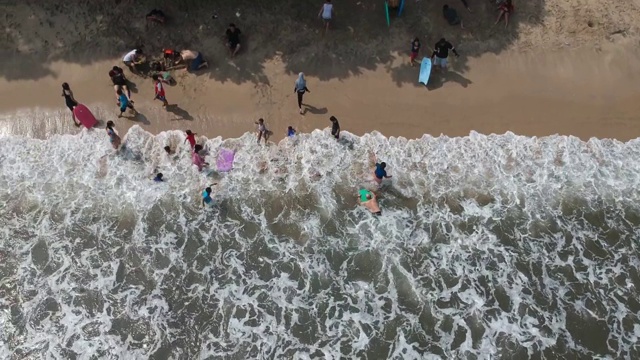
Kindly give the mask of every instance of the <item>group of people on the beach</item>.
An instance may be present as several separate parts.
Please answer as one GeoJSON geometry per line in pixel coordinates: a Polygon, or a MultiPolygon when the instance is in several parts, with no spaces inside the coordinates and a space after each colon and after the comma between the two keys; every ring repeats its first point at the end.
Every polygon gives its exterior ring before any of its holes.
{"type": "MultiPolygon", "coordinates": [[[[208,67],[208,63],[200,51],[163,49],[160,63],[152,63],[151,67],[154,90],[154,100],[160,100],[165,109],[169,106],[164,86],[172,81],[169,71],[183,67],[189,71],[195,71],[208,67]]],[[[118,117],[122,117],[128,109],[133,115],[137,114],[131,95],[130,83],[121,67],[114,65],[108,74],[113,84],[119,111],[118,117]]],[[[454,46],[446,38],[441,38],[434,46],[431,55],[433,66],[446,70],[450,51],[456,56],[460,56],[454,46]]],[[[193,164],[201,171],[210,165],[205,160],[202,144],[197,144],[195,133],[187,129],[184,140],[190,144],[193,164]]],[[[140,46],[124,54],[122,60],[125,66],[134,74],[146,77],[138,68],[148,60],[140,46]]],[[[241,31],[231,22],[225,32],[226,44],[231,57],[236,56],[241,47],[241,31]]],[[[300,114],[304,114],[303,101],[305,93],[310,93],[304,73],[300,72],[294,83],[294,92],[297,97],[297,108],[300,114]]],[[[364,188],[359,191],[359,202],[373,214],[381,215],[375,192],[364,188]]],[[[331,0],[326,0],[317,15],[323,20],[325,33],[326,33],[336,12],[331,0]]],[[[71,110],[76,127],[80,124],[74,113],[74,108],[79,105],[68,83],[62,83],[65,105],[71,110]]],[[[503,18],[508,26],[509,15],[514,11],[512,0],[496,0],[499,12],[496,24],[503,18]]],[[[255,122],[257,142],[267,142],[272,133],[267,127],[264,119],[260,118],[255,122]]],[[[449,24],[463,27],[462,20],[455,9],[448,5],[443,5],[443,15],[449,24]]],[[[113,148],[117,150],[121,145],[122,141],[117,132],[113,121],[107,121],[106,132],[113,148]]],[[[373,178],[379,186],[384,179],[391,178],[386,171],[386,163],[376,161],[373,178]]],[[[413,65],[417,58],[421,49],[420,39],[416,37],[411,43],[409,62],[413,65]]],[[[331,134],[335,139],[340,139],[340,125],[336,116],[330,116],[331,134]]],[[[212,184],[202,192],[202,204],[206,205],[212,203],[212,184]]],[[[164,13],[157,12],[146,17],[157,22],[156,18],[161,17],[164,24],[164,13]]],[[[291,126],[287,126],[286,137],[294,137],[298,132],[291,126]]],[[[157,182],[164,182],[163,173],[157,173],[153,180],[157,182]]],[[[466,0],[461,0],[466,9],[471,11],[466,0]]],[[[174,151],[167,145],[164,150],[170,154],[174,151]]]]}

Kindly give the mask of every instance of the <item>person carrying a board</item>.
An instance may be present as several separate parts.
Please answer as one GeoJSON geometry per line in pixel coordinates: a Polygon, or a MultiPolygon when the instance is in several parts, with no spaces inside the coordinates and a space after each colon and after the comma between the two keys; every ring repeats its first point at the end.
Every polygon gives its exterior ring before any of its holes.
{"type": "Polygon", "coordinates": [[[160,77],[158,74],[154,74],[156,75],[153,75],[154,87],[155,97],[154,95],[154,100],[159,100],[163,102],[163,106],[166,110],[167,106],[169,105],[167,99],[166,101],[165,91],[160,77]]]}
{"type": "Polygon", "coordinates": [[[441,38],[435,45],[432,55],[432,59],[434,66],[438,66],[444,71],[446,71],[448,62],[447,57],[448,59],[448,54],[450,50],[453,52],[456,57],[459,57],[459,53],[456,50],[453,45],[444,38],[441,38]]]}
{"type": "Polygon", "coordinates": [[[330,0],[326,0],[326,1],[321,8],[318,14],[318,17],[322,19],[324,23],[325,33],[326,34],[327,33],[329,29],[330,23],[332,20],[333,15],[335,15],[335,11],[333,5],[330,0]]]}
{"type": "Polygon", "coordinates": [[[414,39],[411,44],[410,59],[410,65],[413,66],[416,59],[419,53],[421,45],[420,41],[418,37],[414,38],[414,39]]]}
{"type": "Polygon", "coordinates": [[[294,88],[294,92],[297,93],[297,97],[299,110],[299,113],[302,114],[304,113],[302,107],[303,96],[305,92],[310,92],[310,91],[306,86],[306,81],[304,77],[304,73],[300,72],[298,78],[295,82],[294,88]]]}
{"type": "Polygon", "coordinates": [[[70,109],[75,126],[81,126],[80,122],[76,119],[74,111],[74,109],[77,105],[78,107],[78,103],[75,99],[68,83],[64,82],[62,86],[63,91],[61,96],[65,97],[65,102],[66,106],[70,109]]]}

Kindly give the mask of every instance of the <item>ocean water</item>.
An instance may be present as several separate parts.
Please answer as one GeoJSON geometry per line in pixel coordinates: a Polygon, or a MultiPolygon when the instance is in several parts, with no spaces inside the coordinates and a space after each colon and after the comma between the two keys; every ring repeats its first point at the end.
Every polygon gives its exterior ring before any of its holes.
{"type": "Polygon", "coordinates": [[[336,142],[324,130],[268,146],[257,145],[252,133],[237,139],[207,139],[208,158],[212,164],[220,147],[236,150],[235,168],[229,174],[199,173],[193,168],[181,131],[167,131],[154,136],[135,126],[124,137],[125,149],[115,153],[101,128],[76,135],[53,135],[44,140],[7,134],[0,136],[0,359],[517,359],[640,358],[640,191],[640,143],[555,136],[533,139],[512,134],[456,138],[424,136],[417,140],[387,138],[376,132],[359,137],[344,132],[344,140],[336,142]],[[358,187],[372,185],[370,175],[373,156],[387,163],[392,177],[379,194],[383,215],[376,218],[355,204],[358,187]],[[202,209],[200,191],[214,181],[215,205],[202,209]],[[157,170],[165,174],[165,184],[150,180],[157,170]],[[164,145],[176,147],[176,155],[164,154],[164,145]]]}

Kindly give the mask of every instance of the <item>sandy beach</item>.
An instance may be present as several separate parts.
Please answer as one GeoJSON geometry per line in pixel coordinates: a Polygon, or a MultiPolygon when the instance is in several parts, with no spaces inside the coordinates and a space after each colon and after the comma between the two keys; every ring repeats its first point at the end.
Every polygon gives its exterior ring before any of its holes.
{"type": "Polygon", "coordinates": [[[58,133],[77,132],[60,94],[60,83],[69,82],[78,100],[98,110],[100,121],[115,120],[120,132],[135,124],[154,133],[171,129],[189,129],[208,137],[236,137],[254,129],[253,122],[262,116],[277,140],[283,137],[289,124],[302,133],[328,127],[331,114],[340,120],[342,129],[357,134],[378,131],[385,135],[418,138],[424,134],[462,136],[474,131],[487,134],[511,132],[533,136],[558,134],[626,140],[637,137],[638,126],[640,54],[634,21],[640,16],[636,5],[626,12],[591,1],[583,3],[552,1],[516,4],[516,11],[507,30],[502,23],[492,28],[497,13],[490,1],[470,1],[473,13],[468,13],[458,1],[449,1],[464,18],[466,30],[447,25],[439,12],[444,1],[427,2],[407,1],[405,16],[393,19],[390,29],[385,26],[382,7],[355,1],[336,4],[338,15],[334,28],[324,37],[314,16],[321,3],[291,5],[276,15],[265,3],[240,2],[237,8],[211,6],[195,1],[176,6],[116,1],[112,8],[76,3],[55,6],[53,2],[28,2],[7,7],[5,36],[2,40],[2,69],[0,75],[0,107],[4,132],[43,137],[58,133]],[[167,98],[174,105],[167,113],[154,101],[152,80],[126,74],[135,85],[132,97],[141,115],[131,119],[118,119],[113,90],[107,72],[114,65],[122,66],[121,56],[138,44],[144,44],[146,53],[159,54],[162,47],[189,48],[203,52],[212,68],[193,74],[178,70],[173,73],[178,85],[167,87],[167,98]],[[415,35],[422,39],[423,55],[430,55],[429,49],[438,38],[446,35],[463,56],[451,59],[451,70],[445,74],[434,72],[427,88],[417,83],[418,67],[408,66],[408,44],[415,35]],[[223,45],[222,35],[229,21],[236,22],[246,36],[246,48],[232,60],[223,45]],[[305,72],[310,93],[305,96],[305,114],[298,114],[293,84],[299,71],[305,72]],[[171,20],[163,26],[145,24],[144,14],[153,7],[163,8],[171,20]],[[62,119],[55,120],[36,114],[59,113],[62,119]]]}

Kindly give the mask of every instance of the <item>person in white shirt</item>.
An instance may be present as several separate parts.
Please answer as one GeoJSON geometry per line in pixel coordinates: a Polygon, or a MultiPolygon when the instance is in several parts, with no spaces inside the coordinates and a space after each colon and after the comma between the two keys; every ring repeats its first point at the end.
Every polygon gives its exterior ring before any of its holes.
{"type": "Polygon", "coordinates": [[[141,49],[135,49],[131,51],[124,55],[123,60],[124,64],[134,73],[138,74],[139,73],[135,67],[140,61],[141,59],[141,55],[143,54],[141,49]]]}
{"type": "Polygon", "coordinates": [[[329,25],[335,12],[333,5],[330,0],[326,0],[326,1],[321,8],[319,12],[318,17],[323,19],[325,26],[325,35],[329,28],[329,25]]]}

